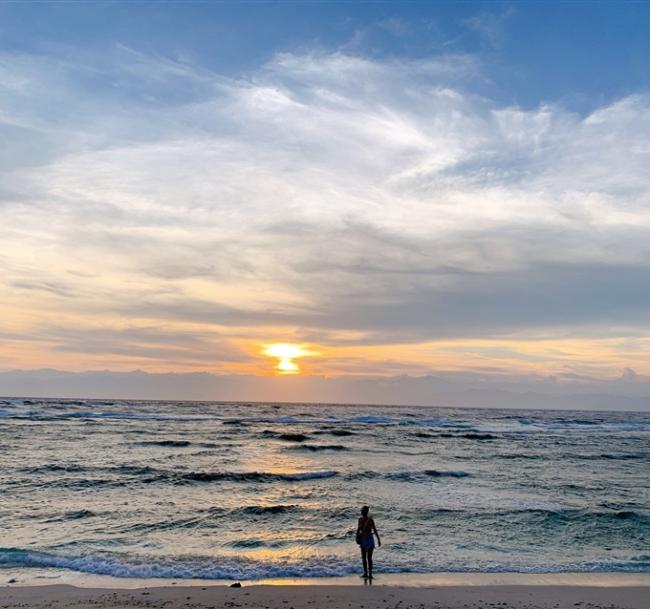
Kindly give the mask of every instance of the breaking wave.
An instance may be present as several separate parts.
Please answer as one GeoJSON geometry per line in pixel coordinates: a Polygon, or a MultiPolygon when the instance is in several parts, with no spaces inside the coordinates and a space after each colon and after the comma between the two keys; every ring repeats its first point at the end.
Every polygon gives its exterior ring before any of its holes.
{"type": "MultiPolygon", "coordinates": [[[[107,575],[124,578],[145,578],[227,580],[303,577],[337,577],[358,573],[357,561],[345,561],[330,557],[304,558],[299,561],[267,561],[228,557],[180,557],[165,559],[145,559],[138,557],[130,558],[112,554],[63,554],[41,551],[33,551],[16,548],[0,548],[0,566],[50,568],[71,570],[84,573],[107,575]]],[[[375,573],[478,572],[520,572],[524,573],[551,572],[650,572],[650,555],[640,555],[630,561],[602,561],[551,565],[541,564],[522,567],[506,563],[492,563],[473,568],[443,562],[426,567],[416,561],[376,565],[375,573]]],[[[253,539],[250,543],[239,541],[239,547],[250,548],[259,547],[259,543],[253,539]]]]}

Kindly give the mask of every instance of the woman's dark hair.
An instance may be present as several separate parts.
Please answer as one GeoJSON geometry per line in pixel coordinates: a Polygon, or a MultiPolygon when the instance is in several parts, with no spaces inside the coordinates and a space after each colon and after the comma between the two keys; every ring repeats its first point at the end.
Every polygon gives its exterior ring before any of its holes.
{"type": "Polygon", "coordinates": [[[367,516],[369,511],[369,507],[368,506],[364,506],[361,508],[361,512],[363,516],[367,516]]]}

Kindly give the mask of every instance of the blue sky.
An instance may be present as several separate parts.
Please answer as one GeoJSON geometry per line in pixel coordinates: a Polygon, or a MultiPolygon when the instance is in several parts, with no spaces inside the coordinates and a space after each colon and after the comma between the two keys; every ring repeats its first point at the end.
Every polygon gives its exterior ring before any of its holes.
{"type": "Polygon", "coordinates": [[[397,2],[9,3],[0,3],[0,263],[0,369],[127,370],[273,375],[275,362],[263,353],[270,343],[302,344],[301,371],[310,377],[464,374],[470,379],[521,379],[522,386],[615,383],[636,396],[650,375],[650,147],[649,3],[603,2],[397,2]]]}
{"type": "Polygon", "coordinates": [[[530,107],[549,100],[582,110],[650,86],[650,73],[647,63],[650,52],[650,7],[647,2],[524,1],[518,2],[348,2],[27,2],[3,3],[2,48],[53,55],[80,52],[110,52],[116,42],[141,51],[183,61],[194,62],[224,74],[240,74],[270,60],[278,52],[299,53],[317,48],[326,53],[341,49],[378,58],[398,57],[421,58],[444,53],[479,54],[490,83],[473,83],[476,88],[483,89],[504,101],[530,107]]]}

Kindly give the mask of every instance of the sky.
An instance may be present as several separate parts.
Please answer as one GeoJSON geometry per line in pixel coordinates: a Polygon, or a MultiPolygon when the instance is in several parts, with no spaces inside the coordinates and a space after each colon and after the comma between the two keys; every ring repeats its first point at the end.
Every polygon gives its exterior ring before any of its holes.
{"type": "Polygon", "coordinates": [[[48,394],[41,370],[59,370],[60,394],[122,393],[130,373],[147,380],[132,391],[142,397],[157,397],[156,381],[165,377],[181,397],[335,399],[424,403],[437,397],[485,388],[522,394],[650,397],[650,8],[647,2],[339,2],[0,2],[0,394],[48,394]],[[392,385],[383,395],[371,381],[379,376],[392,385]],[[195,379],[210,376],[210,390],[195,379]]]}

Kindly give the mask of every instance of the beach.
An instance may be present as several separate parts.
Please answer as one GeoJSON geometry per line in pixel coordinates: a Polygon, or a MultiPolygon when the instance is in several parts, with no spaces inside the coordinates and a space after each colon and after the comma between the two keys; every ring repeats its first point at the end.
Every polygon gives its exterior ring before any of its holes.
{"type": "Polygon", "coordinates": [[[650,609],[650,44],[650,0],[491,0],[0,0],[0,409],[0,609],[650,609]]]}
{"type": "Polygon", "coordinates": [[[66,585],[55,585],[0,588],[0,609],[66,609],[92,607],[99,609],[354,609],[600,609],[648,609],[650,605],[650,584],[638,586],[532,585],[497,585],[414,587],[377,585],[369,586],[359,585],[255,585],[232,588],[225,586],[169,586],[132,589],[114,588],[83,588],[66,585]]]}

